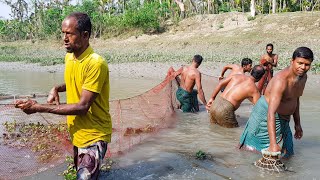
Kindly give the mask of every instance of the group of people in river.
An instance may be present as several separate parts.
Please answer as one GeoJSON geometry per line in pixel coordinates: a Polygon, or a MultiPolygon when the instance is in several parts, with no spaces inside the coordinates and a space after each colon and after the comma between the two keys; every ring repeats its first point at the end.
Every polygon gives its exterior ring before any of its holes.
{"type": "Polygon", "coordinates": [[[300,105],[300,96],[302,96],[307,79],[307,71],[311,68],[311,64],[314,58],[312,50],[307,47],[299,47],[293,53],[291,61],[289,66],[281,70],[273,77],[273,67],[276,67],[278,62],[278,55],[273,53],[273,44],[267,44],[266,49],[267,53],[261,56],[260,63],[252,68],[252,60],[248,58],[242,59],[241,66],[234,64],[224,66],[218,84],[214,89],[207,103],[203,93],[201,82],[201,74],[198,68],[202,61],[202,57],[198,55],[194,56],[191,65],[182,67],[176,71],[170,68],[167,76],[176,76],[181,75],[180,86],[176,94],[177,98],[181,105],[182,112],[194,112],[199,111],[199,105],[197,99],[197,91],[193,89],[196,84],[200,99],[205,106],[210,115],[211,122],[229,128],[238,127],[235,112],[246,98],[251,101],[254,106],[240,139],[240,148],[260,152],[263,150],[268,150],[268,152],[281,152],[282,157],[287,158],[293,155],[293,139],[291,130],[289,125],[290,117],[293,116],[295,132],[294,137],[300,140],[304,134],[301,126],[299,109],[300,105]],[[229,68],[231,72],[225,79],[224,74],[229,68]],[[251,75],[245,75],[247,71],[251,75]]]}
{"type": "MultiPolygon", "coordinates": [[[[272,152],[284,151],[287,157],[293,154],[292,134],[289,125],[290,116],[292,115],[295,123],[295,138],[300,139],[303,134],[300,122],[299,105],[299,97],[302,95],[307,78],[306,72],[310,69],[313,58],[313,53],[308,47],[299,47],[294,51],[290,65],[273,76],[272,68],[277,66],[278,56],[272,53],[273,47],[270,43],[267,47],[267,54],[262,56],[261,65],[257,65],[252,68],[252,61],[247,58],[243,59],[241,66],[235,65],[227,65],[222,72],[219,84],[214,90],[208,102],[205,98],[201,83],[201,74],[198,69],[203,59],[200,55],[195,55],[190,66],[185,66],[176,71],[172,68],[169,69],[168,76],[176,77],[180,75],[180,86],[176,93],[178,99],[184,112],[199,112],[197,94],[210,113],[211,121],[225,127],[237,127],[238,124],[234,113],[244,99],[248,99],[255,105],[240,140],[240,147],[260,151],[266,147],[272,152]],[[231,69],[231,74],[224,79],[224,74],[227,69],[231,69]],[[250,72],[250,76],[245,75],[244,72],[250,72]],[[259,82],[259,87],[256,86],[255,82],[259,82]],[[193,89],[196,84],[197,90],[193,89]]],[[[77,173],[77,179],[98,179],[100,167],[110,141],[111,141],[112,123],[109,111],[109,93],[110,89],[109,72],[107,62],[93,50],[89,43],[92,26],[89,16],[85,13],[75,12],[67,16],[62,23],[63,42],[66,50],[65,61],[64,83],[52,88],[47,99],[48,104],[40,104],[31,99],[16,101],[16,107],[21,109],[28,114],[42,112],[67,115],[67,123],[74,151],[74,162],[77,173]],[[66,92],[67,104],[60,104],[59,92],[66,92]]]]}

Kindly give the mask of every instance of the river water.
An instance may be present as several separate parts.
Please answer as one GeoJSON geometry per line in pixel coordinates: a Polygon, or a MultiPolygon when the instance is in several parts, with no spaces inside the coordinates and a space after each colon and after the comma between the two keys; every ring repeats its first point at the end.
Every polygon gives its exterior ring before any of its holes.
{"type": "MultiPolygon", "coordinates": [[[[175,126],[161,131],[158,135],[154,136],[135,146],[127,153],[119,157],[114,158],[115,163],[112,167],[111,172],[101,174],[102,179],[256,179],[260,178],[275,179],[281,178],[290,179],[320,179],[319,163],[320,155],[320,131],[318,130],[320,126],[319,116],[320,108],[320,94],[318,77],[314,76],[308,82],[303,96],[300,101],[301,105],[300,111],[301,117],[301,121],[304,132],[303,140],[294,140],[294,145],[295,155],[290,159],[284,161],[289,170],[283,173],[272,173],[259,170],[252,163],[262,156],[261,155],[237,149],[238,142],[253,105],[246,100],[236,112],[238,116],[239,128],[228,129],[215,125],[209,124],[209,117],[203,107],[201,112],[195,114],[176,112],[176,117],[177,121],[175,126]],[[200,150],[205,152],[209,158],[203,161],[195,159],[196,153],[200,150]]],[[[17,95],[38,93],[43,94],[47,93],[54,84],[60,84],[63,80],[63,75],[58,73],[36,72],[26,71],[22,73],[18,73],[14,71],[0,71],[0,93],[17,95]]],[[[116,99],[130,97],[144,92],[160,82],[160,80],[152,79],[142,79],[111,77],[111,95],[112,99],[116,99]]],[[[62,179],[61,176],[56,175],[64,170],[65,166],[62,168],[50,169],[39,174],[25,179],[62,179]]],[[[2,177],[6,177],[6,173],[12,173],[12,170],[3,168],[0,171],[2,177]]],[[[21,163],[27,163],[36,166],[34,161],[29,160],[21,163]]],[[[4,159],[3,155],[0,161],[10,162],[10,158],[4,159]]],[[[5,148],[4,146],[0,146],[2,153],[5,148]]],[[[293,120],[290,123],[293,130],[293,120]]],[[[206,92],[207,95],[212,92],[206,92]]]]}

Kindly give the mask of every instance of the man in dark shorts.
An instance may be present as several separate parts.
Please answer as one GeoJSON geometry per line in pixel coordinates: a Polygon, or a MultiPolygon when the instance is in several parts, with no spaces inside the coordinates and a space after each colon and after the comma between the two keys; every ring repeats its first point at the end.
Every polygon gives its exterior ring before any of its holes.
{"type": "Polygon", "coordinates": [[[201,65],[203,58],[199,55],[195,55],[192,60],[192,62],[190,66],[184,66],[180,68],[180,69],[176,71],[171,67],[168,71],[167,77],[168,76],[178,77],[177,76],[181,75],[181,76],[178,81],[179,81],[179,87],[176,93],[177,98],[179,101],[181,105],[181,110],[184,112],[198,112],[199,110],[199,106],[197,96],[198,95],[203,104],[206,105],[206,102],[201,82],[201,74],[199,70],[197,68],[201,65]],[[195,85],[197,86],[197,90],[193,89],[195,85]]]}

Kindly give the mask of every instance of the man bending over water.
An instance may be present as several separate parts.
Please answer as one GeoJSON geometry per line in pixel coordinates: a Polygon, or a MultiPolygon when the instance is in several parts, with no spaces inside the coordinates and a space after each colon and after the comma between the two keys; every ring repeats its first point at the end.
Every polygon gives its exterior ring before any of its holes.
{"type": "Polygon", "coordinates": [[[290,66],[282,70],[273,77],[267,86],[265,93],[265,95],[260,98],[254,107],[248,121],[245,129],[240,139],[240,148],[244,148],[251,150],[261,151],[262,149],[269,148],[268,152],[278,152],[282,151],[284,157],[290,157],[293,153],[293,146],[292,133],[289,124],[290,116],[293,115],[295,131],[294,137],[297,139],[301,139],[303,133],[300,121],[300,113],[299,109],[300,105],[299,97],[302,96],[306,81],[307,81],[307,72],[310,68],[313,60],[313,53],[308,47],[299,47],[294,51],[290,66]]]}
{"type": "Polygon", "coordinates": [[[199,106],[197,96],[198,93],[200,99],[205,106],[206,102],[201,82],[201,74],[197,68],[199,67],[202,62],[203,58],[199,55],[195,55],[192,60],[192,62],[190,66],[184,66],[179,69],[180,70],[175,71],[171,66],[168,71],[168,75],[166,76],[172,76],[176,77],[180,75],[181,75],[180,80],[178,81],[180,84],[178,89],[176,93],[176,96],[179,101],[181,105],[181,108],[183,112],[198,112],[199,110],[199,106]],[[195,85],[197,86],[197,90],[193,89],[195,85]]]}
{"type": "Polygon", "coordinates": [[[214,90],[210,99],[207,104],[207,108],[210,112],[211,118],[211,122],[221,125],[221,126],[230,128],[233,127],[238,127],[238,123],[235,116],[235,112],[239,107],[241,103],[244,99],[249,99],[254,105],[260,97],[259,91],[254,82],[258,82],[263,75],[264,71],[263,67],[256,65],[251,72],[251,76],[247,76],[243,74],[237,74],[230,76],[223,80],[219,82],[218,86],[214,90]],[[226,87],[220,96],[217,95],[222,87],[226,87]]]}
{"type": "Polygon", "coordinates": [[[241,62],[241,66],[237,64],[229,64],[223,67],[221,74],[219,78],[219,80],[222,80],[224,77],[225,72],[229,69],[231,70],[230,74],[228,75],[231,76],[235,74],[243,74],[247,72],[250,72],[252,68],[252,60],[248,58],[243,58],[241,62]]]}

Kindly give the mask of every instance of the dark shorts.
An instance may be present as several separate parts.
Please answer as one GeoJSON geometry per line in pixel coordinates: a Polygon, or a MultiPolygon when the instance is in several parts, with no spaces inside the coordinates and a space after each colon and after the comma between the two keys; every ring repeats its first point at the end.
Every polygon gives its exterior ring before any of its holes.
{"type": "Polygon", "coordinates": [[[101,141],[99,141],[95,143],[88,146],[84,148],[79,148],[75,146],[74,147],[74,162],[77,172],[77,180],[85,180],[98,179],[99,174],[101,165],[107,149],[107,142],[101,141]]]}

